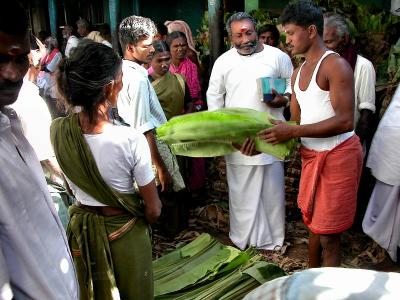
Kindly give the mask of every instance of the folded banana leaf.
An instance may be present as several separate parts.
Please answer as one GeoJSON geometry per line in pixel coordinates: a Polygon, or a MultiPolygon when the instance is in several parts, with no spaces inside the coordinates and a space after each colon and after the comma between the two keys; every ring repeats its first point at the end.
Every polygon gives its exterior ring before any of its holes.
{"type": "Polygon", "coordinates": [[[276,156],[280,159],[284,159],[290,155],[297,142],[295,138],[280,144],[274,145],[264,142],[257,137],[257,133],[264,129],[274,126],[270,120],[273,119],[269,113],[256,111],[251,109],[241,108],[223,108],[215,111],[204,111],[175,117],[156,129],[157,137],[165,142],[170,146],[173,153],[177,155],[196,157],[210,157],[219,156],[237,151],[233,144],[242,144],[246,138],[254,138],[255,142],[255,147],[258,151],[276,156]]]}
{"type": "Polygon", "coordinates": [[[277,266],[263,261],[261,255],[255,255],[255,249],[249,249],[244,252],[232,247],[223,245],[216,241],[209,234],[201,234],[197,239],[185,246],[169,253],[153,262],[154,272],[158,276],[155,279],[155,299],[213,299],[240,299],[249,292],[261,284],[269,280],[285,275],[285,272],[277,266]]]}

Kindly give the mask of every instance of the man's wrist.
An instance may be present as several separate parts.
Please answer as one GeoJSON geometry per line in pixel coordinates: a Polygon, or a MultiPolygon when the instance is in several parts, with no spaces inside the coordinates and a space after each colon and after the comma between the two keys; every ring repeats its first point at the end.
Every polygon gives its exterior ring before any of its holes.
{"type": "Polygon", "coordinates": [[[284,94],[283,97],[283,99],[284,97],[286,101],[285,106],[286,108],[290,106],[290,96],[288,94],[284,94]]]}

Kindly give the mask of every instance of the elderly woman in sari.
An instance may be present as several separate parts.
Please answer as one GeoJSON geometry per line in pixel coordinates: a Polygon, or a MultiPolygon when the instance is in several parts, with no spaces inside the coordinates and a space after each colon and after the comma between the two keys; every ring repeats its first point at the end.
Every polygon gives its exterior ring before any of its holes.
{"type": "MultiPolygon", "coordinates": [[[[169,68],[170,72],[183,75],[188,85],[193,102],[194,110],[198,111],[203,108],[204,104],[201,98],[201,87],[199,77],[199,71],[197,67],[187,56],[188,44],[187,39],[185,34],[179,31],[174,31],[169,34],[167,38],[167,43],[169,46],[171,51],[172,61],[169,68]]],[[[191,160],[189,184],[189,187],[191,191],[201,190],[204,186],[205,182],[205,163],[204,158],[195,158],[191,160]]]]}
{"type": "Polygon", "coordinates": [[[167,21],[163,24],[167,27],[168,33],[173,33],[171,32],[179,31],[185,34],[187,40],[188,46],[187,52],[186,56],[194,63],[195,63],[198,68],[200,67],[199,60],[198,55],[199,57],[199,52],[195,49],[195,45],[191,30],[189,26],[185,21],[181,20],[175,20],[173,21],[167,21]]]}
{"type": "Polygon", "coordinates": [[[167,119],[168,120],[173,117],[184,113],[193,111],[193,104],[189,89],[183,76],[177,73],[171,73],[169,70],[171,62],[171,54],[168,45],[163,41],[157,41],[152,44],[155,50],[151,63],[151,69],[149,69],[149,79],[153,86],[167,119]]]}
{"type": "MultiPolygon", "coordinates": [[[[197,66],[187,57],[188,45],[186,35],[182,32],[178,31],[174,31],[168,35],[167,39],[167,43],[171,49],[172,62],[169,69],[172,73],[176,73],[180,74],[184,76],[189,87],[191,96],[195,101],[197,100],[201,101],[201,89],[199,77],[199,71],[197,66]]],[[[202,105],[202,103],[196,103],[196,105],[202,105]]]]}
{"type": "Polygon", "coordinates": [[[161,211],[161,203],[158,196],[151,166],[150,151],[145,137],[133,128],[115,125],[108,112],[116,106],[118,94],[122,88],[122,62],[113,49],[101,44],[84,39],[72,54],[60,64],[57,80],[58,88],[68,106],[79,112],[54,120],[51,129],[51,138],[57,159],[77,200],[69,210],[71,218],[67,233],[77,272],[80,289],[81,299],[153,299],[152,257],[149,224],[155,222],[161,211]],[[134,187],[134,181],[138,185],[139,194],[134,187]]]}

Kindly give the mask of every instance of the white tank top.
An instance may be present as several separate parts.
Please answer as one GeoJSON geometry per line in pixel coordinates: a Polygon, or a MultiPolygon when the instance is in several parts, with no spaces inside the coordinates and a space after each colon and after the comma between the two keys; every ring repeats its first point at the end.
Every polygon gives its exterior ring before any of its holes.
{"type": "MultiPolygon", "coordinates": [[[[337,54],[332,51],[326,51],[317,64],[312,75],[308,88],[304,91],[301,90],[299,86],[299,79],[304,62],[297,73],[294,88],[296,98],[301,110],[300,125],[317,123],[335,116],[335,112],[331,104],[329,91],[324,91],[318,86],[316,78],[320,65],[324,58],[333,53],[337,54]]],[[[330,150],[349,138],[355,133],[352,131],[330,137],[324,138],[311,138],[305,137],[301,138],[301,143],[307,148],[317,151],[323,151],[330,150]]]]}

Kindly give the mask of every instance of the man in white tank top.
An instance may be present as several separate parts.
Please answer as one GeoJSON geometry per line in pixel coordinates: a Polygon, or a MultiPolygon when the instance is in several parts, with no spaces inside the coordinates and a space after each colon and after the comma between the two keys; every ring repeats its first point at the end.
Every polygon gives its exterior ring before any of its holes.
{"type": "Polygon", "coordinates": [[[277,120],[275,128],[260,131],[260,137],[269,142],[275,144],[294,138],[301,138],[302,172],[299,191],[298,204],[302,212],[304,222],[310,229],[309,250],[309,267],[330,266],[340,266],[340,234],[352,226],[354,220],[357,190],[362,166],[362,149],[358,138],[354,133],[354,82],[352,69],[345,60],[325,47],[322,37],[323,31],[323,16],[321,10],[310,1],[291,2],[285,9],[280,19],[286,34],[286,41],[292,48],[292,54],[302,54],[306,57],[303,65],[293,73],[292,79],[291,116],[299,125],[291,126],[277,120]]]}

